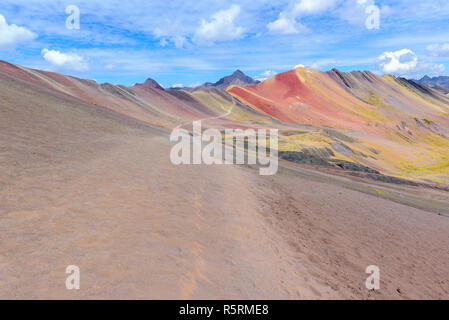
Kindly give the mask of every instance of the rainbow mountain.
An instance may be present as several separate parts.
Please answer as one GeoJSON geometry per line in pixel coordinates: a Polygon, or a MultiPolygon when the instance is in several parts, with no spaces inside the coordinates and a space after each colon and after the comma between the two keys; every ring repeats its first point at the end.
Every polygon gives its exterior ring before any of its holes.
{"type": "MultiPolygon", "coordinates": [[[[449,97],[442,90],[391,75],[379,76],[368,71],[347,73],[334,70],[323,72],[302,67],[279,74],[262,82],[248,85],[242,80],[236,85],[228,78],[217,85],[204,86],[194,89],[165,90],[153,80],[129,87],[96,82],[56,73],[32,69],[0,61],[1,87],[13,82],[28,90],[44,92],[50,96],[64,96],[84,107],[99,111],[106,110],[138,121],[145,125],[156,127],[166,132],[181,126],[188,130],[194,120],[203,120],[203,128],[279,128],[279,154],[282,159],[295,163],[346,170],[355,174],[389,178],[412,183],[427,183],[449,185],[449,97]]],[[[239,73],[239,79],[248,80],[239,73]]],[[[6,95],[1,99],[12,99],[6,95]]]]}

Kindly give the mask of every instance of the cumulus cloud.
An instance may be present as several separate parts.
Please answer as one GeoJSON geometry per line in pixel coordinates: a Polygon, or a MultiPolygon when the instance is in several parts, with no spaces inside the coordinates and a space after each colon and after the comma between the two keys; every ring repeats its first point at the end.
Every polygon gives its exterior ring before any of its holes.
{"type": "Polygon", "coordinates": [[[415,69],[418,63],[418,58],[414,52],[409,49],[403,49],[398,51],[390,52],[384,52],[378,59],[377,63],[380,70],[386,73],[397,74],[405,74],[415,69]]]}
{"type": "Polygon", "coordinates": [[[161,38],[159,44],[163,47],[167,47],[171,42],[177,49],[182,48],[189,42],[184,34],[184,29],[179,21],[171,21],[169,19],[163,27],[158,27],[152,32],[157,38],[161,38]]]}
{"type": "Polygon", "coordinates": [[[18,44],[30,41],[36,39],[37,35],[29,30],[23,27],[18,26],[14,24],[9,25],[3,15],[0,14],[0,50],[5,49],[11,49],[15,48],[18,44]]]}
{"type": "Polygon", "coordinates": [[[66,71],[85,72],[89,70],[88,64],[85,62],[83,57],[78,55],[74,53],[63,53],[59,51],[55,50],[49,50],[46,48],[41,51],[41,53],[44,59],[51,64],[53,68],[62,71],[66,71]]]}
{"type": "Polygon", "coordinates": [[[384,73],[407,77],[407,78],[418,77],[425,75],[434,76],[442,74],[445,70],[444,65],[425,62],[421,62],[413,51],[409,49],[404,49],[392,52],[384,52],[377,60],[376,65],[377,69],[384,73]]]}
{"type": "Polygon", "coordinates": [[[309,29],[302,24],[298,22],[297,22],[296,18],[292,17],[288,17],[288,16],[282,13],[281,12],[279,19],[268,24],[267,26],[270,33],[287,35],[291,34],[304,33],[309,31],[309,29]]]}
{"type": "Polygon", "coordinates": [[[445,43],[443,44],[433,44],[426,47],[428,48],[426,48],[429,54],[435,57],[449,57],[449,43],[445,43]]]}
{"type": "Polygon", "coordinates": [[[300,18],[309,15],[319,14],[324,12],[335,7],[339,0],[300,0],[292,3],[287,7],[287,9],[281,12],[278,19],[268,24],[267,27],[271,33],[284,34],[294,34],[302,32],[307,32],[309,29],[302,24],[297,21],[300,18]]]}
{"type": "MultiPolygon", "coordinates": [[[[337,16],[342,19],[354,25],[365,25],[368,14],[366,9],[372,6],[377,4],[374,0],[345,0],[339,7],[336,11],[337,16]]],[[[383,13],[387,8],[389,7],[384,6],[383,13]]],[[[380,13],[382,16],[382,9],[380,8],[380,13]]]]}
{"type": "Polygon", "coordinates": [[[244,29],[235,25],[235,19],[239,16],[240,12],[240,7],[237,5],[233,5],[228,9],[219,11],[212,15],[210,22],[202,19],[200,27],[196,31],[194,37],[194,42],[210,42],[232,40],[237,39],[242,37],[244,33],[244,29]]]}
{"type": "Polygon", "coordinates": [[[184,88],[184,85],[180,83],[176,83],[178,84],[174,84],[170,87],[175,89],[184,88]]]}
{"type": "Polygon", "coordinates": [[[271,70],[268,70],[264,72],[259,76],[255,77],[255,80],[262,81],[264,81],[276,75],[277,73],[271,70]]]}

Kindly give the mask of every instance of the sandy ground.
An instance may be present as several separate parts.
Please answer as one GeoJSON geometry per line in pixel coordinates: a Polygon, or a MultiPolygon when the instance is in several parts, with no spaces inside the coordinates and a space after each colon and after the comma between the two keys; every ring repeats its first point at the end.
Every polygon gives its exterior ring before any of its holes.
{"type": "MultiPolygon", "coordinates": [[[[386,299],[449,299],[449,224],[444,201],[427,211],[407,204],[407,193],[400,201],[369,191],[369,185],[295,168],[282,168],[275,177],[262,177],[252,168],[240,166],[173,166],[169,160],[170,145],[167,137],[156,130],[109,112],[94,109],[73,99],[0,78],[0,299],[92,299],[96,298],[141,299],[386,299]],[[376,264],[381,270],[381,290],[369,292],[365,287],[365,267],[376,264]],[[65,269],[68,265],[78,265],[81,271],[81,290],[67,290],[65,269]]],[[[427,203],[431,191],[415,190],[413,196],[427,203]]],[[[446,198],[435,193],[434,197],[446,198]]]]}

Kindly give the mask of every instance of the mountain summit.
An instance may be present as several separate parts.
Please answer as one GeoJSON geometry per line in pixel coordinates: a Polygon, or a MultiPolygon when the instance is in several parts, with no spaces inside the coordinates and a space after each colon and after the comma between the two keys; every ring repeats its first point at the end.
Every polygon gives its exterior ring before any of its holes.
{"type": "Polygon", "coordinates": [[[217,88],[224,89],[232,85],[240,86],[244,86],[257,84],[260,82],[246,75],[241,71],[240,70],[236,70],[232,75],[224,77],[214,84],[213,86],[217,88]]]}
{"type": "Polygon", "coordinates": [[[154,80],[150,78],[149,78],[142,84],[135,84],[136,87],[147,88],[149,88],[163,90],[165,89],[154,80]]]}

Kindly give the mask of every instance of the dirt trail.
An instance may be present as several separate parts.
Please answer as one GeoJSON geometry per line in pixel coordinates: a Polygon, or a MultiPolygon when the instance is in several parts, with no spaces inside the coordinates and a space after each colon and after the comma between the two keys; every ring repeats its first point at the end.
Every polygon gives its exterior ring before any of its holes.
{"type": "MultiPolygon", "coordinates": [[[[23,177],[9,191],[21,198],[8,198],[8,209],[1,213],[2,259],[0,296],[4,298],[186,298],[290,298],[295,296],[283,287],[279,274],[281,261],[272,242],[274,235],[254,210],[257,206],[248,186],[240,176],[240,169],[232,166],[202,167],[174,167],[169,161],[169,144],[162,138],[132,138],[130,144],[126,139],[97,159],[81,163],[73,163],[52,168],[52,173],[23,177]],[[81,268],[82,290],[76,292],[65,290],[65,267],[71,263],[81,268]]],[[[283,270],[284,281],[291,277],[283,270]]]]}

